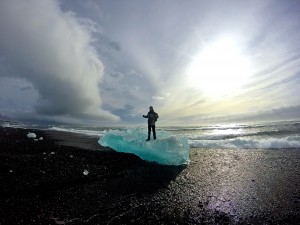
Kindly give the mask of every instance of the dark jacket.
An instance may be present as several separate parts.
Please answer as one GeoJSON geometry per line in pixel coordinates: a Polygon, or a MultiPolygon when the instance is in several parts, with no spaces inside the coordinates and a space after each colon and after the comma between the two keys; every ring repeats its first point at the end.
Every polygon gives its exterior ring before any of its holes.
{"type": "Polygon", "coordinates": [[[159,117],[157,113],[153,111],[149,111],[147,115],[148,116],[143,115],[144,118],[148,118],[148,125],[155,125],[155,123],[159,117]]]}

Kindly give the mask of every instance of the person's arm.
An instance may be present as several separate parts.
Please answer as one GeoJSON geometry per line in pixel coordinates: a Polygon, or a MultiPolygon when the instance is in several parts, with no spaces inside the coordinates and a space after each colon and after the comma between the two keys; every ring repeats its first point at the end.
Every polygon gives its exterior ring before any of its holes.
{"type": "Polygon", "coordinates": [[[149,113],[145,116],[144,114],[143,117],[145,118],[149,118],[149,113]]]}

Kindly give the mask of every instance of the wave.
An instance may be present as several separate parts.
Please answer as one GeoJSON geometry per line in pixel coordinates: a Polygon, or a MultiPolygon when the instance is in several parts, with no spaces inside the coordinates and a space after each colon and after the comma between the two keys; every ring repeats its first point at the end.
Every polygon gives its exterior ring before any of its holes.
{"type": "Polygon", "coordinates": [[[222,148],[229,149],[227,148],[242,149],[279,149],[296,148],[300,148],[300,136],[296,135],[295,136],[291,136],[282,138],[276,138],[272,137],[261,139],[243,138],[239,138],[223,140],[189,140],[190,147],[195,148],[222,148]]]}
{"type": "Polygon", "coordinates": [[[63,132],[67,132],[79,134],[90,136],[98,137],[102,137],[104,133],[104,131],[102,130],[93,130],[88,128],[86,129],[73,128],[57,127],[53,126],[53,127],[48,128],[48,130],[53,130],[63,132]]]}
{"type": "Polygon", "coordinates": [[[26,125],[18,122],[14,122],[10,121],[9,122],[7,121],[0,121],[0,126],[4,128],[26,128],[26,125]]]}
{"type": "MultiPolygon", "coordinates": [[[[193,148],[266,148],[300,148],[300,122],[298,121],[283,122],[264,124],[263,123],[257,124],[227,124],[209,125],[198,127],[194,126],[190,127],[180,127],[176,126],[172,127],[158,127],[158,130],[170,131],[175,135],[184,135],[188,138],[190,146],[193,148]]],[[[95,137],[101,138],[107,130],[122,130],[128,128],[122,127],[95,127],[83,126],[61,125],[51,124],[53,125],[26,124],[26,125],[19,122],[6,121],[0,120],[0,126],[5,127],[24,128],[52,130],[64,132],[68,132],[95,137]]],[[[147,128],[143,126],[142,129],[147,133],[147,128]]]]}
{"type": "Polygon", "coordinates": [[[271,125],[255,124],[251,125],[247,124],[228,124],[226,125],[214,125],[195,127],[161,127],[165,130],[170,131],[200,131],[219,130],[225,130],[232,129],[230,130],[246,129],[259,128],[276,126],[278,125],[271,125]]]}
{"type": "Polygon", "coordinates": [[[190,140],[223,140],[230,139],[241,138],[246,137],[244,138],[260,137],[258,138],[266,137],[283,136],[287,136],[295,134],[295,131],[285,131],[276,130],[272,131],[260,131],[248,133],[239,133],[233,134],[235,133],[223,134],[206,134],[186,135],[188,136],[190,140]]]}

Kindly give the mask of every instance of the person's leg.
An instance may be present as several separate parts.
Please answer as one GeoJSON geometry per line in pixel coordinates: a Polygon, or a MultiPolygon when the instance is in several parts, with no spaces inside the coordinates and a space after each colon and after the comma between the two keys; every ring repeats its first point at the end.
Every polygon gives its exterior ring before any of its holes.
{"type": "Polygon", "coordinates": [[[152,128],[154,140],[156,139],[156,134],[155,125],[153,125],[152,128]]]}
{"type": "Polygon", "coordinates": [[[151,125],[148,124],[148,139],[146,140],[150,140],[151,129],[151,125]]]}

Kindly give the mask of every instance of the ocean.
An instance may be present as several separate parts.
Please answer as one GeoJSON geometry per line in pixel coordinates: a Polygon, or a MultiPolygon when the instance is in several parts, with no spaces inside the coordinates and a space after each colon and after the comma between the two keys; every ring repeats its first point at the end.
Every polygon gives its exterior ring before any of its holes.
{"type": "MultiPolygon", "coordinates": [[[[189,144],[191,148],[229,149],[283,149],[300,148],[300,121],[279,121],[281,122],[253,123],[220,124],[186,127],[177,127],[173,126],[167,127],[161,127],[157,126],[157,130],[163,130],[168,131],[176,135],[183,135],[187,136],[189,144]]],[[[119,129],[128,129],[130,128],[118,127],[93,127],[85,126],[63,125],[46,125],[23,123],[18,122],[0,121],[0,126],[5,127],[25,128],[34,129],[53,130],[74,133],[101,138],[104,133],[109,130],[119,129]]],[[[145,138],[147,134],[147,129],[145,125],[145,138]]]]}

